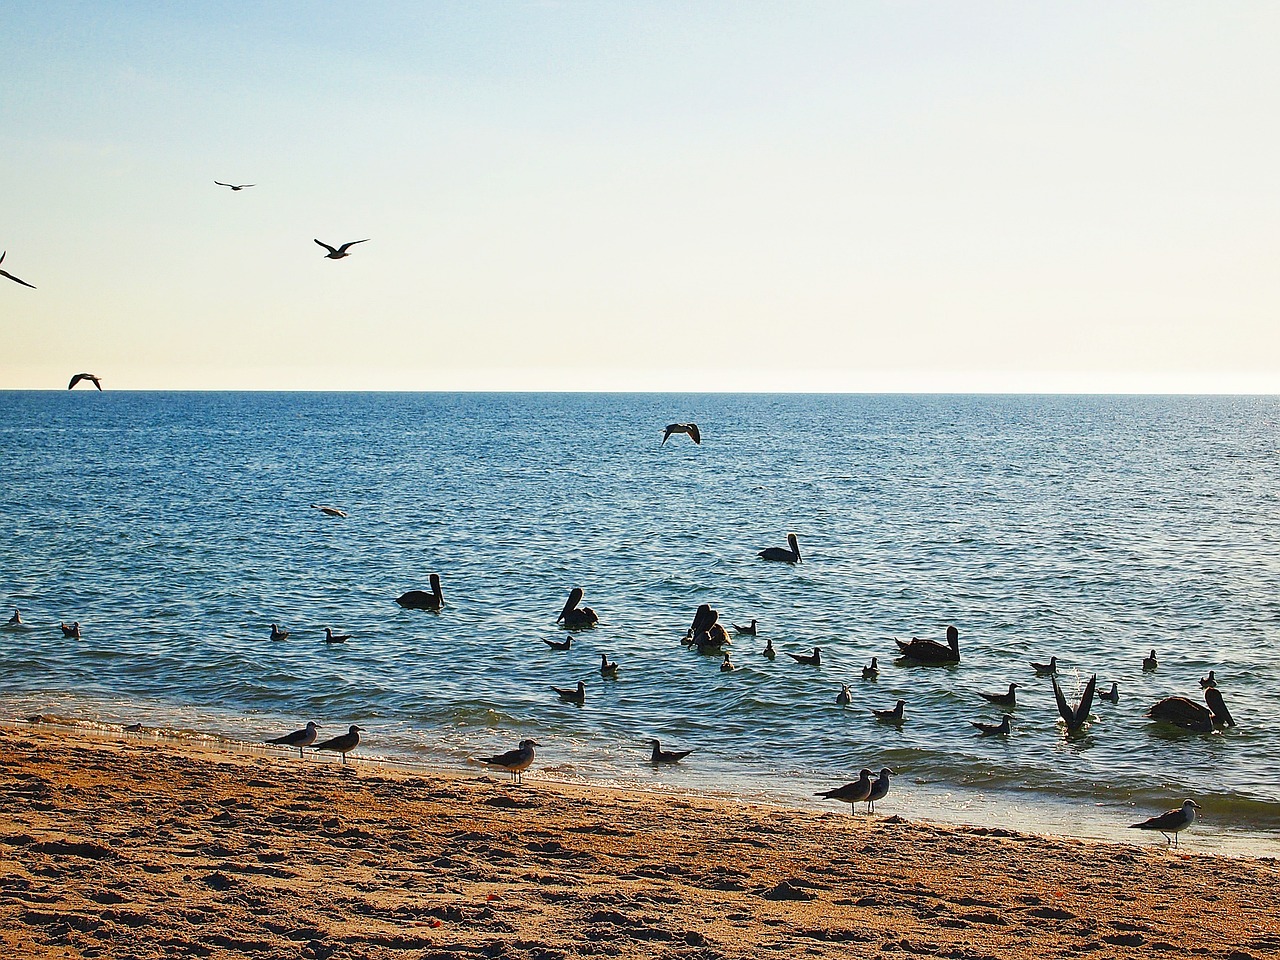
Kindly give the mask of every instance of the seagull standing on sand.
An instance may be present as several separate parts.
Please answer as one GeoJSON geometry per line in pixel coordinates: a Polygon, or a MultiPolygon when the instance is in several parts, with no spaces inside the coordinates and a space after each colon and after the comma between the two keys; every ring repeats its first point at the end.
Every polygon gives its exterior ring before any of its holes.
{"type": "MultiPolygon", "coordinates": [[[[1,275],[15,282],[32,289],[36,289],[33,285],[21,279],[2,269],[0,269],[0,275],[1,275]]],[[[6,252],[0,252],[0,262],[3,262],[6,252]]]]}
{"type": "Polygon", "coordinates": [[[242,184],[236,185],[214,181],[216,185],[227,187],[236,192],[255,186],[255,184],[242,184]]]}
{"type": "Polygon", "coordinates": [[[855,811],[855,805],[860,802],[867,802],[872,786],[871,778],[872,770],[863,768],[860,772],[858,780],[828,791],[819,792],[815,796],[851,803],[851,817],[855,811]]]}
{"type": "Polygon", "coordinates": [[[314,242],[328,250],[329,252],[325,257],[331,259],[339,259],[344,258],[350,255],[348,251],[350,247],[358,243],[368,242],[369,237],[363,240],[353,241],[345,243],[339,247],[335,248],[314,238],[314,242]]]}
{"type": "Polygon", "coordinates": [[[300,758],[304,757],[303,748],[312,745],[316,739],[319,726],[314,722],[309,721],[305,728],[293,732],[277,738],[267,740],[266,743],[298,748],[300,758]]]}
{"type": "Polygon", "coordinates": [[[671,435],[675,433],[680,433],[688,435],[694,443],[700,445],[701,441],[700,432],[696,423],[678,424],[668,424],[664,431],[662,443],[664,444],[671,435]]]}
{"type": "Polygon", "coordinates": [[[362,728],[352,724],[347,733],[315,745],[315,750],[325,750],[336,751],[341,754],[343,766],[345,764],[345,758],[347,753],[356,748],[360,741],[359,734],[362,728]]]}
{"type": "Polygon", "coordinates": [[[890,783],[890,777],[894,772],[888,768],[882,768],[877,779],[872,785],[867,797],[868,809],[868,814],[873,814],[875,803],[885,797],[889,791],[890,783]]]}
{"type": "Polygon", "coordinates": [[[517,749],[508,751],[501,754],[485,758],[476,758],[474,762],[505,770],[510,774],[513,783],[522,783],[522,773],[530,767],[535,757],[534,747],[539,745],[534,739],[525,739],[520,741],[517,749]]]}
{"type": "Polygon", "coordinates": [[[78,373],[72,377],[68,385],[69,390],[73,388],[83,380],[91,381],[100,392],[102,390],[101,383],[101,378],[95,375],[88,373],[78,373]]]}
{"type": "Polygon", "coordinates": [[[693,750],[678,751],[662,750],[660,745],[660,741],[655,738],[650,740],[652,747],[652,751],[651,762],[655,764],[664,763],[676,763],[689,755],[693,750]]]}
{"type": "Polygon", "coordinates": [[[1180,808],[1176,808],[1138,823],[1131,824],[1130,828],[1160,832],[1166,838],[1166,842],[1176,848],[1178,844],[1178,833],[1192,826],[1196,819],[1196,811],[1200,808],[1192,799],[1187,799],[1180,808]]]}

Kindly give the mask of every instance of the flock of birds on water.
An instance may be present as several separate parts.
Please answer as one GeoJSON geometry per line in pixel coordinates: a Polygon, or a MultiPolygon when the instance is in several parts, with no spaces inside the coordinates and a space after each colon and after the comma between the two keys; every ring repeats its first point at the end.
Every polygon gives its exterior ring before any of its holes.
{"type": "MultiPolygon", "coordinates": [[[[1148,716],[1197,733],[1236,725],[1219,690],[1213,669],[1201,681],[1205,705],[1180,696],[1162,698],[1148,710],[1148,716]]],[[[1095,697],[1113,703],[1120,701],[1117,681],[1099,695],[1096,674],[1090,677],[1077,703],[1069,702],[1057,681],[1058,663],[1055,655],[1046,663],[1030,663],[1036,675],[1050,678],[1058,711],[1068,737],[1081,731],[1088,722],[1095,697]]],[[[703,654],[722,655],[721,672],[737,669],[726,649],[732,642],[715,609],[702,603],[682,641],[703,654]]],[[[851,805],[851,816],[861,802],[871,816],[877,803],[888,794],[894,770],[885,767],[877,775],[864,767],[856,780],[815,795],[851,805]]],[[[896,640],[900,661],[909,666],[955,666],[961,662],[958,629],[949,625],[945,644],[929,639],[896,640]]],[[[352,724],[346,733],[317,743],[319,726],[311,720],[304,728],[264,741],[269,744],[298,749],[300,758],[306,749],[339,753],[342,764],[360,742],[361,727],[352,724]]],[[[1130,826],[1160,833],[1176,848],[1179,833],[1194,824],[1199,806],[1189,798],[1179,807],[1130,826]]],[[[516,785],[535,760],[536,739],[522,739],[515,749],[491,756],[470,758],[473,762],[507,772],[516,785]]],[[[585,591],[574,586],[556,621],[570,632],[596,627],[600,617],[591,607],[581,606],[585,591]]],[[[439,574],[429,575],[430,590],[409,590],[395,599],[402,608],[440,612],[445,605],[439,574]]],[[[794,564],[803,562],[797,536],[787,534],[788,547],[767,547],[757,554],[761,561],[794,564]]],[[[665,750],[658,739],[650,739],[652,764],[675,764],[685,759],[693,750],[665,750]]],[[[1009,736],[1014,715],[1005,712],[1000,723],[970,721],[980,736],[1009,736]]],[[[892,708],[870,710],[876,721],[896,726],[906,722],[906,701],[900,698],[892,708]]],[[[1005,692],[981,692],[981,696],[995,706],[1014,709],[1018,684],[1012,681],[1005,692]]],[[[575,688],[550,687],[561,701],[582,706],[586,700],[586,684],[580,679],[575,688]]],[[[695,423],[675,423],[663,429],[663,445],[674,434],[685,434],[698,445],[702,435],[695,423]]],[[[820,667],[821,649],[815,646],[810,654],[786,653],[799,665],[820,667]]],[[[600,674],[603,679],[617,679],[620,665],[601,652],[600,674]]],[[[758,636],[758,620],[729,625],[738,636],[758,636]]],[[[878,657],[873,657],[861,670],[862,681],[876,681],[879,676],[878,657]]],[[[352,638],[325,626],[325,644],[342,644],[352,638]]],[[[347,518],[347,512],[329,505],[314,504],[310,507],[334,518],[347,518]]],[[[81,639],[81,624],[60,622],[64,638],[81,639]]],[[[847,707],[854,701],[850,684],[842,684],[835,703],[847,707]]],[[[30,629],[17,609],[4,628],[11,631],[30,629]]],[[[288,640],[291,632],[272,622],[269,639],[276,642],[288,640]]],[[[561,640],[542,640],[552,650],[570,651],[573,635],[561,640]]],[[[1141,663],[1145,673],[1159,668],[1155,649],[1141,663]]],[[[760,653],[771,660],[776,657],[771,638],[760,653]]],[[[98,379],[82,373],[71,384],[81,379],[98,379]]]]}

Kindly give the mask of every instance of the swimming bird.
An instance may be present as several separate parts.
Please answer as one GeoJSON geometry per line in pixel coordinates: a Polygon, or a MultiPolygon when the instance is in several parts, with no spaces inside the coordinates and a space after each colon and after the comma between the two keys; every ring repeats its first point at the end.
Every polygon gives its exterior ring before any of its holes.
{"type": "Polygon", "coordinates": [[[1015,691],[1018,684],[1010,682],[1007,694],[980,692],[980,696],[992,703],[1000,706],[1011,707],[1016,706],[1015,691]]]}
{"type": "Polygon", "coordinates": [[[802,655],[788,653],[788,655],[799,664],[814,666],[820,666],[821,662],[821,658],[820,647],[814,646],[812,654],[802,655]]]}
{"type": "Polygon", "coordinates": [[[873,657],[869,665],[865,665],[862,669],[862,679],[865,681],[873,681],[878,679],[879,671],[877,658],[873,657]]]}
{"type": "Polygon", "coordinates": [[[664,444],[671,435],[675,433],[687,434],[692,439],[694,443],[700,445],[701,441],[700,431],[696,423],[681,424],[677,423],[667,425],[664,431],[662,443],[664,444]]]}
{"type": "Polygon", "coordinates": [[[757,636],[757,619],[752,619],[749,625],[745,625],[731,624],[736,633],[744,635],[757,636]]]}
{"type": "Polygon", "coordinates": [[[255,184],[242,184],[236,185],[214,181],[216,185],[227,187],[236,192],[255,186],[255,184]]]}
{"type": "Polygon", "coordinates": [[[1142,665],[1144,671],[1153,671],[1157,669],[1158,665],[1155,650],[1152,649],[1149,656],[1143,658],[1142,665]]]}
{"type": "Polygon", "coordinates": [[[837,705],[846,706],[850,704],[852,700],[851,690],[849,684],[842,684],[841,690],[836,699],[837,705]]]}
{"type": "Polygon", "coordinates": [[[869,815],[874,813],[875,803],[885,797],[889,791],[890,777],[894,772],[888,768],[882,768],[876,781],[872,784],[867,799],[869,815]]]}
{"type": "Polygon", "coordinates": [[[1200,679],[1200,685],[1202,688],[1215,687],[1217,686],[1214,670],[1210,670],[1206,677],[1200,679]]]}
{"type": "Polygon", "coordinates": [[[309,721],[305,728],[293,732],[277,738],[267,740],[266,743],[299,748],[299,757],[304,757],[303,748],[312,745],[316,739],[319,727],[315,722],[309,721]]]}
{"type": "Polygon", "coordinates": [[[718,623],[718,613],[707,602],[698,606],[690,626],[686,632],[683,642],[687,645],[705,646],[708,642],[710,629],[718,623]]]}
{"type": "Polygon", "coordinates": [[[773,646],[771,638],[766,638],[766,645],[762,653],[763,656],[772,660],[776,657],[776,652],[773,646]]]}
{"type": "MultiPolygon", "coordinates": [[[[0,275],[1,275],[15,282],[33,289],[37,289],[33,285],[21,279],[2,269],[0,269],[0,275]]],[[[2,263],[7,252],[0,252],[0,261],[2,263]]]]}
{"type": "Polygon", "coordinates": [[[81,639],[81,628],[79,622],[76,621],[69,625],[60,621],[60,627],[62,631],[64,638],[68,638],[81,639]]]}
{"type": "Polygon", "coordinates": [[[569,597],[560,614],[557,618],[557,622],[563,621],[567,629],[583,629],[593,627],[599,622],[598,616],[592,608],[588,607],[577,608],[577,604],[582,600],[584,594],[582,588],[576,587],[570,591],[569,597]]]}
{"type": "Polygon", "coordinates": [[[905,704],[905,700],[899,699],[894,707],[890,709],[874,709],[870,710],[879,722],[891,724],[902,724],[905,718],[904,710],[905,704]]]}
{"type": "Polygon", "coordinates": [[[359,734],[363,729],[353,724],[347,733],[315,745],[314,750],[326,750],[339,752],[342,757],[342,762],[345,766],[345,758],[348,752],[354,750],[361,740],[359,734]]]}
{"type": "Polygon", "coordinates": [[[1077,706],[1073,708],[1068,704],[1058,684],[1056,676],[1052,679],[1053,689],[1058,710],[1067,727],[1068,733],[1073,733],[1079,730],[1087,722],[1096,690],[1096,674],[1094,674],[1086,684],[1085,689],[1077,706]]]}
{"type": "Polygon", "coordinates": [[[854,813],[856,804],[860,802],[866,802],[871,791],[872,784],[871,780],[872,770],[863,768],[860,772],[858,780],[830,790],[816,793],[815,796],[851,803],[851,817],[854,813]]]}
{"type": "Polygon", "coordinates": [[[1196,819],[1196,811],[1200,808],[1192,799],[1186,799],[1180,808],[1176,808],[1138,823],[1131,824],[1129,828],[1158,831],[1166,838],[1167,844],[1178,847],[1178,833],[1192,826],[1196,819]]]}
{"type": "Polygon", "coordinates": [[[659,740],[651,738],[652,750],[651,762],[655,764],[664,763],[676,763],[691,754],[692,750],[677,751],[663,750],[661,749],[659,740]]]}
{"type": "Polygon", "coordinates": [[[73,388],[83,380],[92,382],[99,391],[102,391],[101,382],[101,378],[95,375],[88,373],[78,373],[72,377],[68,385],[69,390],[73,388]]]}
{"type": "Polygon", "coordinates": [[[23,625],[23,623],[19,609],[15,608],[13,616],[7,621],[7,626],[14,627],[23,625]]]}
{"type": "Polygon", "coordinates": [[[1153,719],[1165,721],[1186,729],[1198,732],[1212,732],[1217,726],[1234,726],[1235,722],[1227,708],[1221,693],[1216,687],[1204,688],[1204,696],[1207,706],[1199,704],[1185,697],[1176,696],[1162,699],[1150,708],[1147,715],[1153,719]]]}
{"type": "Polygon", "coordinates": [[[399,597],[395,600],[402,608],[411,609],[420,609],[438,611],[443,607],[443,598],[440,581],[438,574],[432,573],[429,578],[431,587],[431,593],[420,590],[410,590],[399,597]]]}
{"type": "Polygon", "coordinates": [[[585,686],[584,681],[578,681],[576,689],[568,689],[552,686],[551,689],[558,694],[561,701],[575,704],[581,706],[585,703],[585,686]]]}
{"type": "Polygon", "coordinates": [[[271,625],[271,630],[270,639],[273,641],[282,641],[287,640],[290,635],[289,631],[280,629],[277,624],[273,622],[271,625]]]}
{"type": "Polygon", "coordinates": [[[1045,664],[1033,662],[1030,664],[1037,675],[1056,675],[1057,671],[1057,663],[1056,656],[1052,656],[1049,663],[1045,664]]]}
{"type": "Polygon", "coordinates": [[[729,654],[725,652],[720,668],[720,672],[730,672],[736,669],[730,658],[729,654]]]}
{"type": "Polygon", "coordinates": [[[530,739],[524,739],[520,741],[517,749],[507,751],[501,754],[485,758],[477,758],[475,762],[505,770],[511,775],[512,783],[522,783],[522,775],[531,765],[535,757],[534,747],[539,745],[537,741],[530,739]]]}
{"type": "Polygon", "coordinates": [[[794,564],[801,562],[801,556],[796,535],[789,532],[787,539],[790,549],[778,547],[771,547],[761,550],[758,554],[758,558],[768,561],[773,561],[794,564]]]}
{"type": "Polygon", "coordinates": [[[337,635],[333,634],[330,628],[326,626],[325,629],[325,642],[330,644],[339,643],[344,643],[349,640],[351,635],[337,635]]]}
{"type": "Polygon", "coordinates": [[[325,258],[334,259],[340,259],[349,256],[348,249],[357,243],[368,242],[368,237],[364,240],[361,240],[348,242],[337,248],[331,246],[316,239],[313,241],[329,251],[325,258]]]}
{"type": "Polygon", "coordinates": [[[320,511],[329,516],[344,518],[349,517],[346,512],[338,508],[324,505],[312,504],[311,507],[320,511]]]}
{"type": "Polygon", "coordinates": [[[616,679],[618,675],[619,666],[617,662],[612,662],[608,661],[606,654],[601,652],[601,663],[600,670],[602,677],[616,679]]]}
{"type": "Polygon", "coordinates": [[[947,645],[931,640],[912,637],[910,644],[894,638],[903,657],[925,665],[938,665],[958,663],[960,659],[958,640],[958,629],[949,625],[946,631],[947,645]]]}
{"type": "Polygon", "coordinates": [[[700,653],[719,653],[725,646],[730,646],[732,642],[721,624],[715,622],[706,633],[695,636],[694,641],[700,653]]]}
{"type": "Polygon", "coordinates": [[[1008,714],[1004,714],[1001,724],[992,724],[975,721],[970,721],[973,726],[978,729],[981,735],[986,736],[998,735],[999,736],[1007,736],[1011,731],[1012,716],[1008,714]]]}
{"type": "Polygon", "coordinates": [[[1098,695],[1100,699],[1108,701],[1114,704],[1118,704],[1119,698],[1118,686],[1117,682],[1113,681],[1110,690],[1098,695]]]}
{"type": "Polygon", "coordinates": [[[562,641],[554,641],[549,639],[543,638],[543,642],[548,645],[551,649],[559,651],[568,651],[571,647],[573,639],[571,636],[562,641]]]}

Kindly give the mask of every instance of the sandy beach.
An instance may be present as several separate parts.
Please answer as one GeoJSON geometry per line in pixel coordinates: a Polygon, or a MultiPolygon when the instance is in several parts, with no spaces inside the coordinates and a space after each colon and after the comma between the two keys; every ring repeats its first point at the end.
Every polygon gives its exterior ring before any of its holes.
{"type": "Polygon", "coordinates": [[[41,728],[0,728],[5,758],[0,774],[0,955],[18,958],[112,957],[459,958],[866,956],[924,955],[961,958],[1197,956],[1260,960],[1280,952],[1280,873],[1274,860],[1197,856],[1189,833],[1180,852],[1165,851],[1158,835],[1145,847],[1039,838],[999,829],[945,827],[888,817],[851,816],[847,807],[822,814],[750,804],[575,788],[538,779],[536,764],[520,787],[498,774],[431,774],[278,755],[246,755],[203,746],[41,728]]]}

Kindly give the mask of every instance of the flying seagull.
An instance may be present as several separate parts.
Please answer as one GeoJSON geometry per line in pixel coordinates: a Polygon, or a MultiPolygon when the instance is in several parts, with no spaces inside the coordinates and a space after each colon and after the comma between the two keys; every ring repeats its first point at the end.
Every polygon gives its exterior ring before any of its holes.
{"type": "Polygon", "coordinates": [[[247,188],[255,186],[255,184],[242,184],[236,185],[214,181],[216,185],[228,187],[233,191],[240,191],[247,188]]]}
{"type": "Polygon", "coordinates": [[[77,373],[70,381],[68,387],[69,390],[73,388],[83,380],[91,381],[100,392],[102,390],[101,383],[101,378],[91,373],[77,373]]]}
{"type": "MultiPolygon", "coordinates": [[[[36,289],[33,285],[13,275],[2,269],[0,269],[0,274],[7,278],[27,287],[34,289],[36,289]]],[[[0,252],[0,262],[3,262],[6,252],[0,252]]]]}
{"type": "Polygon", "coordinates": [[[346,512],[338,508],[325,505],[312,504],[311,507],[319,510],[329,516],[345,518],[349,515],[346,512]]]}
{"type": "Polygon", "coordinates": [[[1176,808],[1142,822],[1130,825],[1131,828],[1159,831],[1173,847],[1177,846],[1179,832],[1190,827],[1195,822],[1196,816],[1195,811],[1200,807],[1193,800],[1187,799],[1180,808],[1176,808]]]}
{"type": "Polygon", "coordinates": [[[348,242],[337,248],[335,248],[314,238],[314,242],[328,250],[330,252],[325,256],[330,259],[340,259],[349,256],[348,249],[357,243],[368,242],[368,239],[348,242]]]}
{"type": "Polygon", "coordinates": [[[666,440],[674,433],[681,433],[686,434],[692,439],[694,443],[700,445],[701,441],[700,432],[697,424],[693,423],[682,424],[676,423],[665,426],[662,443],[665,444],[666,440]]]}

